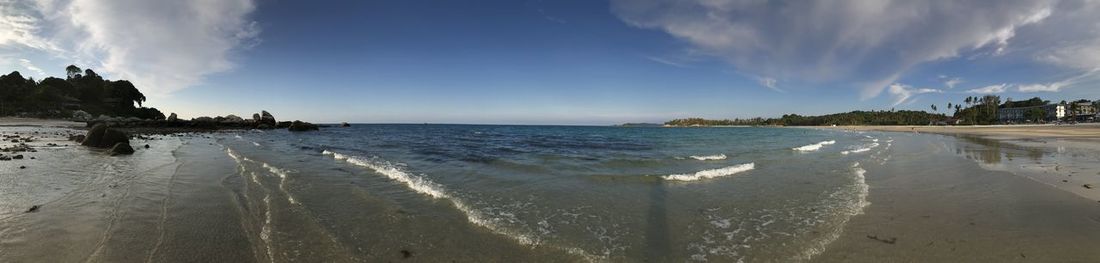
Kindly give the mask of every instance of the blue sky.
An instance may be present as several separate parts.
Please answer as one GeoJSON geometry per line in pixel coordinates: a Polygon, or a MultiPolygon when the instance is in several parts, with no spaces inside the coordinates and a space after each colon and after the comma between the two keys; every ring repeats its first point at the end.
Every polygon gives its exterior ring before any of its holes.
{"type": "Polygon", "coordinates": [[[913,109],[928,110],[933,102],[942,108],[967,96],[989,94],[1020,99],[1038,96],[1052,100],[1084,98],[1100,100],[1100,14],[1100,4],[1095,1],[844,1],[826,2],[734,0],[492,1],[176,1],[0,0],[0,65],[28,76],[62,75],[65,65],[76,64],[114,78],[130,79],[151,98],[146,104],[187,117],[233,114],[246,116],[265,108],[280,118],[328,122],[607,124],[627,122],[657,122],[680,117],[734,118],[779,116],[786,113],[819,114],[857,110],[913,109]]]}

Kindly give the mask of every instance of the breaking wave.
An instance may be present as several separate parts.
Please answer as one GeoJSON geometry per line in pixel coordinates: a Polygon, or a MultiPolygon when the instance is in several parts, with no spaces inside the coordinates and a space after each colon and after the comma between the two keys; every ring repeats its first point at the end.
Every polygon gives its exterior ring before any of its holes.
{"type": "Polygon", "coordinates": [[[823,146],[828,145],[834,144],[837,142],[834,140],[831,140],[827,141],[823,141],[818,143],[792,148],[792,150],[803,152],[817,151],[818,150],[822,148],[823,146]]]}
{"type": "Polygon", "coordinates": [[[855,153],[860,153],[869,151],[874,148],[879,146],[879,144],[877,143],[873,143],[863,147],[852,150],[847,150],[842,152],[842,154],[846,154],[844,155],[855,153]]]}
{"type": "MultiPolygon", "coordinates": [[[[450,201],[457,209],[466,215],[468,221],[473,224],[487,229],[495,233],[512,239],[522,245],[533,246],[545,245],[543,241],[538,236],[511,230],[504,227],[497,223],[500,220],[474,207],[467,202],[446,190],[443,186],[426,178],[408,173],[392,163],[374,158],[366,158],[338,153],[323,149],[322,154],[330,156],[337,160],[341,160],[354,165],[367,168],[403,184],[414,191],[432,198],[450,201]]],[[[590,261],[595,261],[601,258],[587,253],[577,248],[557,247],[571,254],[577,255],[590,261]]]]}
{"type": "Polygon", "coordinates": [[[746,164],[742,164],[721,168],[701,171],[690,174],[679,174],[667,175],[660,177],[666,180],[677,181],[694,181],[719,177],[727,176],[755,169],[754,163],[748,163],[746,164]]]}
{"type": "Polygon", "coordinates": [[[723,160],[727,158],[727,156],[723,154],[718,154],[716,155],[692,156],[689,157],[696,160],[704,161],[713,160],[723,160]]]}

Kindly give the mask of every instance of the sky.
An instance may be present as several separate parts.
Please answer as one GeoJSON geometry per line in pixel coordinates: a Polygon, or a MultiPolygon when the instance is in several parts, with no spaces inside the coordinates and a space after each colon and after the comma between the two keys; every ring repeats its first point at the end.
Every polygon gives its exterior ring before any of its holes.
{"type": "Polygon", "coordinates": [[[790,113],[811,115],[860,110],[930,110],[933,103],[944,113],[947,102],[960,103],[965,97],[992,94],[1020,100],[1037,96],[1050,100],[1100,99],[1100,0],[1032,0],[906,1],[877,0],[789,1],[740,0],[382,1],[200,0],[174,1],[120,0],[0,0],[0,70],[36,77],[64,76],[64,67],[73,63],[111,78],[130,80],[150,98],[145,104],[183,117],[245,115],[268,109],[278,119],[299,119],[316,122],[540,124],[611,124],[629,122],[657,122],[686,117],[723,118],[775,117],[790,113]]]}

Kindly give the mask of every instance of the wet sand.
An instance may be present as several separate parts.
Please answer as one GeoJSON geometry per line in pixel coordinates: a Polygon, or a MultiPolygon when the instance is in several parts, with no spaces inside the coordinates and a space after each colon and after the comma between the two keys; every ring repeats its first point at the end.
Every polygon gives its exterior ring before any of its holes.
{"type": "Polygon", "coordinates": [[[867,167],[867,179],[870,186],[869,205],[862,215],[854,217],[846,227],[841,238],[812,261],[823,262],[1094,262],[1100,260],[1100,250],[1095,249],[1100,240],[1100,190],[1083,187],[1100,183],[1100,153],[1097,136],[1100,126],[1082,125],[1076,126],[988,127],[836,127],[854,132],[885,131],[899,140],[890,159],[867,167]]]}

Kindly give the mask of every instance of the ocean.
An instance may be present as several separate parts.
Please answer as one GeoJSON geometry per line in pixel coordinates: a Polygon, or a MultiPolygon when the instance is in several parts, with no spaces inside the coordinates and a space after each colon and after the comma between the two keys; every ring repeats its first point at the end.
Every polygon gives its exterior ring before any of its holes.
{"type": "MultiPolygon", "coordinates": [[[[951,168],[921,180],[958,180],[974,174],[1003,173],[988,167],[988,143],[947,136],[796,128],[733,127],[729,128],[649,128],[550,126],[370,124],[301,133],[281,131],[249,131],[157,137],[140,143],[152,146],[129,157],[112,157],[80,148],[43,149],[42,159],[54,161],[34,174],[43,178],[4,176],[0,212],[0,260],[53,259],[57,261],[98,261],[369,262],[411,260],[422,262],[533,262],[636,261],[797,262],[814,260],[832,248],[871,244],[893,245],[884,233],[853,232],[853,221],[863,215],[860,227],[880,225],[895,220],[864,215],[873,208],[897,210],[894,201],[879,205],[872,197],[873,193],[889,200],[906,189],[889,185],[900,178],[924,178],[924,167],[951,168]],[[21,212],[28,203],[42,204],[42,212],[30,214],[21,212]],[[883,186],[873,187],[875,177],[882,178],[883,186]],[[43,247],[68,247],[60,252],[43,247]]],[[[1058,152],[1040,152],[1033,158],[1019,158],[1022,163],[1060,156],[1058,152]]],[[[945,211],[935,217],[976,217],[964,211],[945,211]]],[[[1056,200],[1084,200],[1062,191],[1056,200]]],[[[987,230],[986,237],[1020,232],[987,230]]],[[[1098,240],[1093,233],[1082,240],[1098,240]]],[[[991,210],[1020,208],[994,206],[991,210]]]]}
{"type": "MultiPolygon", "coordinates": [[[[434,243],[441,239],[464,239],[472,231],[503,242],[509,246],[536,247],[560,259],[626,260],[647,259],[662,261],[699,260],[808,259],[837,237],[846,222],[866,205],[867,188],[860,162],[878,162],[877,152],[890,148],[889,137],[821,130],[770,128],[716,128],[690,129],[545,126],[421,125],[359,125],[344,129],[327,129],[319,133],[243,133],[221,140],[244,174],[255,173],[271,182],[242,180],[241,190],[252,187],[268,189],[249,200],[279,199],[278,205],[312,207],[310,196],[334,194],[334,189],[308,187],[314,177],[355,178],[356,191],[343,194],[347,199],[360,194],[377,201],[375,210],[397,211],[403,219],[422,222],[373,223],[379,228],[423,228],[406,233],[377,236],[371,228],[362,233],[331,234],[338,240],[349,240],[348,245],[365,246],[368,251],[396,250],[400,246],[434,243]]],[[[498,250],[487,245],[479,254],[498,250]]],[[[438,252],[443,260],[450,253],[438,252]]]]}

